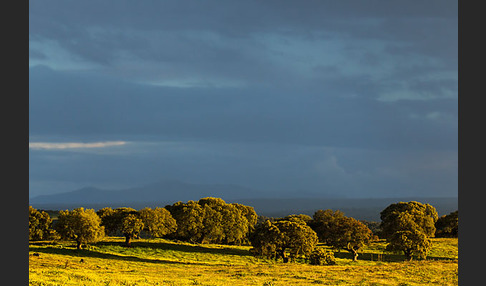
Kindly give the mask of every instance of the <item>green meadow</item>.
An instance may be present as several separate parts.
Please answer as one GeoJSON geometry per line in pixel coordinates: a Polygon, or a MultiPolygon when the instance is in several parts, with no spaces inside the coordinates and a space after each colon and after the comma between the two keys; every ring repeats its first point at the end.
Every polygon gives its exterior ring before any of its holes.
{"type": "Polygon", "coordinates": [[[343,251],[335,253],[336,265],[314,266],[301,261],[294,263],[286,263],[257,258],[249,253],[250,246],[235,246],[208,244],[199,245],[162,239],[135,239],[130,247],[122,246],[125,238],[115,237],[107,237],[103,241],[89,245],[86,249],[76,250],[76,245],[70,242],[49,241],[29,242],[29,285],[233,285],[394,285],[458,285],[458,238],[432,238],[433,245],[426,260],[406,261],[403,255],[385,251],[385,242],[381,240],[373,243],[359,254],[358,262],[353,262],[351,254],[343,251]]]}

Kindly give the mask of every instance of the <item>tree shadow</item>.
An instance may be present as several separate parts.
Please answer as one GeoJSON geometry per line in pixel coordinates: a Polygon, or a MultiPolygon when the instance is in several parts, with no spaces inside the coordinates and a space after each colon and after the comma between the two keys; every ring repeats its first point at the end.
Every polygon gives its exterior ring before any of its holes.
{"type": "MultiPolygon", "coordinates": [[[[91,249],[82,249],[78,250],[74,248],[76,246],[67,247],[63,244],[52,241],[45,241],[41,242],[29,242],[29,251],[40,253],[48,253],[73,256],[78,257],[89,257],[130,261],[156,263],[179,264],[204,265],[218,265],[220,264],[186,261],[173,261],[175,260],[144,258],[140,257],[102,252],[91,249]],[[39,247],[32,247],[30,245],[39,247]]],[[[129,248],[141,248],[163,250],[191,253],[214,254],[220,255],[253,256],[248,250],[234,248],[221,245],[216,248],[197,245],[180,244],[152,241],[138,241],[134,240],[129,248]]],[[[108,246],[126,247],[122,241],[101,241],[90,245],[99,247],[108,246]]]]}
{"type": "MultiPolygon", "coordinates": [[[[250,256],[252,256],[248,250],[226,247],[222,245],[218,248],[206,247],[200,245],[196,245],[178,244],[162,242],[144,241],[131,241],[131,247],[136,248],[145,248],[165,250],[182,252],[191,253],[203,253],[225,255],[250,256]]],[[[95,244],[101,246],[124,246],[119,242],[102,241],[95,244]]]]}
{"type": "Polygon", "coordinates": [[[216,264],[199,262],[185,261],[177,261],[162,259],[154,259],[144,258],[133,256],[120,255],[116,254],[100,252],[91,250],[83,249],[79,250],[72,248],[62,248],[49,246],[47,247],[37,248],[33,248],[29,247],[29,251],[36,253],[43,253],[63,255],[76,257],[87,258],[97,258],[115,260],[123,261],[140,262],[163,264],[195,265],[204,266],[227,265],[225,264],[216,264]]]}
{"type": "MultiPolygon", "coordinates": [[[[388,253],[359,253],[358,260],[369,261],[397,262],[407,261],[406,257],[403,254],[387,252],[388,253]]],[[[344,251],[339,252],[334,252],[334,258],[348,259],[352,260],[353,258],[352,253],[344,251]]],[[[427,256],[426,260],[434,260],[453,261],[458,259],[446,257],[427,256]]],[[[412,260],[422,261],[415,258],[412,260]]]]}
{"type": "Polygon", "coordinates": [[[450,261],[454,261],[458,260],[457,258],[443,257],[431,256],[427,256],[427,259],[425,260],[433,260],[450,261]]]}

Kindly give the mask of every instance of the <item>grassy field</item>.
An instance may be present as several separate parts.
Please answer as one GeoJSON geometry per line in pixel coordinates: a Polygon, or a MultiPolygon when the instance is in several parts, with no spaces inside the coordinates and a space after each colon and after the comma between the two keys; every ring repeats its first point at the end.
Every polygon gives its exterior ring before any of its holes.
{"type": "Polygon", "coordinates": [[[64,242],[37,242],[29,244],[29,285],[233,285],[403,285],[458,285],[458,239],[433,239],[433,247],[427,260],[407,262],[402,255],[384,252],[385,243],[381,241],[373,244],[361,253],[357,262],[352,262],[350,253],[342,252],[335,252],[337,264],[332,266],[314,266],[303,263],[284,263],[255,258],[249,252],[249,246],[195,245],[161,239],[144,239],[134,240],[132,248],[122,247],[123,238],[110,237],[83,250],[76,250],[74,243],[64,242]]]}

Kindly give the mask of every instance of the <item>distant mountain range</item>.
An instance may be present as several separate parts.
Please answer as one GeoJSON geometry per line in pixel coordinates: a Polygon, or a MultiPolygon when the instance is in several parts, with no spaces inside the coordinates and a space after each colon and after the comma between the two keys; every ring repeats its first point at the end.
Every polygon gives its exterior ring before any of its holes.
{"type": "Polygon", "coordinates": [[[82,207],[98,209],[105,207],[118,207],[127,206],[137,209],[148,207],[162,207],[180,201],[186,202],[190,200],[196,201],[205,197],[220,197],[228,203],[240,203],[254,207],[255,211],[260,215],[278,217],[294,214],[307,214],[311,216],[317,209],[330,209],[343,211],[345,215],[360,219],[379,221],[379,213],[390,204],[402,201],[417,201],[430,204],[435,207],[440,215],[448,214],[458,209],[458,198],[437,197],[433,198],[410,197],[406,198],[342,198],[330,195],[312,196],[308,193],[296,192],[291,199],[288,193],[281,197],[270,198],[261,191],[236,185],[224,184],[194,184],[171,180],[166,180],[144,186],[119,190],[105,190],[93,187],[89,187],[69,192],[49,195],[43,195],[35,197],[29,199],[29,204],[39,209],[49,210],[72,209],[78,207],[82,207]]]}
{"type": "Polygon", "coordinates": [[[411,197],[389,198],[317,198],[286,198],[264,199],[246,199],[235,201],[240,203],[254,207],[257,214],[272,217],[282,217],[291,214],[306,214],[312,217],[315,211],[329,209],[342,211],[345,215],[358,219],[373,221],[381,221],[379,213],[392,203],[402,202],[417,201],[423,203],[427,203],[435,207],[440,216],[448,214],[454,211],[458,210],[458,198],[450,197],[411,197]]]}
{"type": "Polygon", "coordinates": [[[162,202],[173,203],[179,201],[198,200],[199,198],[212,196],[227,199],[238,199],[259,197],[259,191],[235,185],[223,184],[196,184],[186,183],[174,180],[166,180],[139,187],[130,188],[119,190],[105,190],[93,187],[88,187],[69,192],[47,195],[42,195],[28,199],[31,204],[109,204],[143,203],[154,202],[162,202]]]}

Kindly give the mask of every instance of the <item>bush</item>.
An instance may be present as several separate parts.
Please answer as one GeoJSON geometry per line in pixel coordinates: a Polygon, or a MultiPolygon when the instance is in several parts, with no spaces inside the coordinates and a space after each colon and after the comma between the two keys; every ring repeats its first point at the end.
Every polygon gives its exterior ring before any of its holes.
{"type": "Polygon", "coordinates": [[[435,225],[436,226],[436,230],[435,237],[458,237],[458,211],[456,211],[449,214],[450,215],[445,215],[439,218],[438,219],[435,225]]]}
{"type": "Polygon", "coordinates": [[[314,250],[311,254],[309,258],[311,266],[312,265],[332,265],[336,264],[335,258],[333,252],[328,252],[321,248],[319,248],[314,250]]]}

